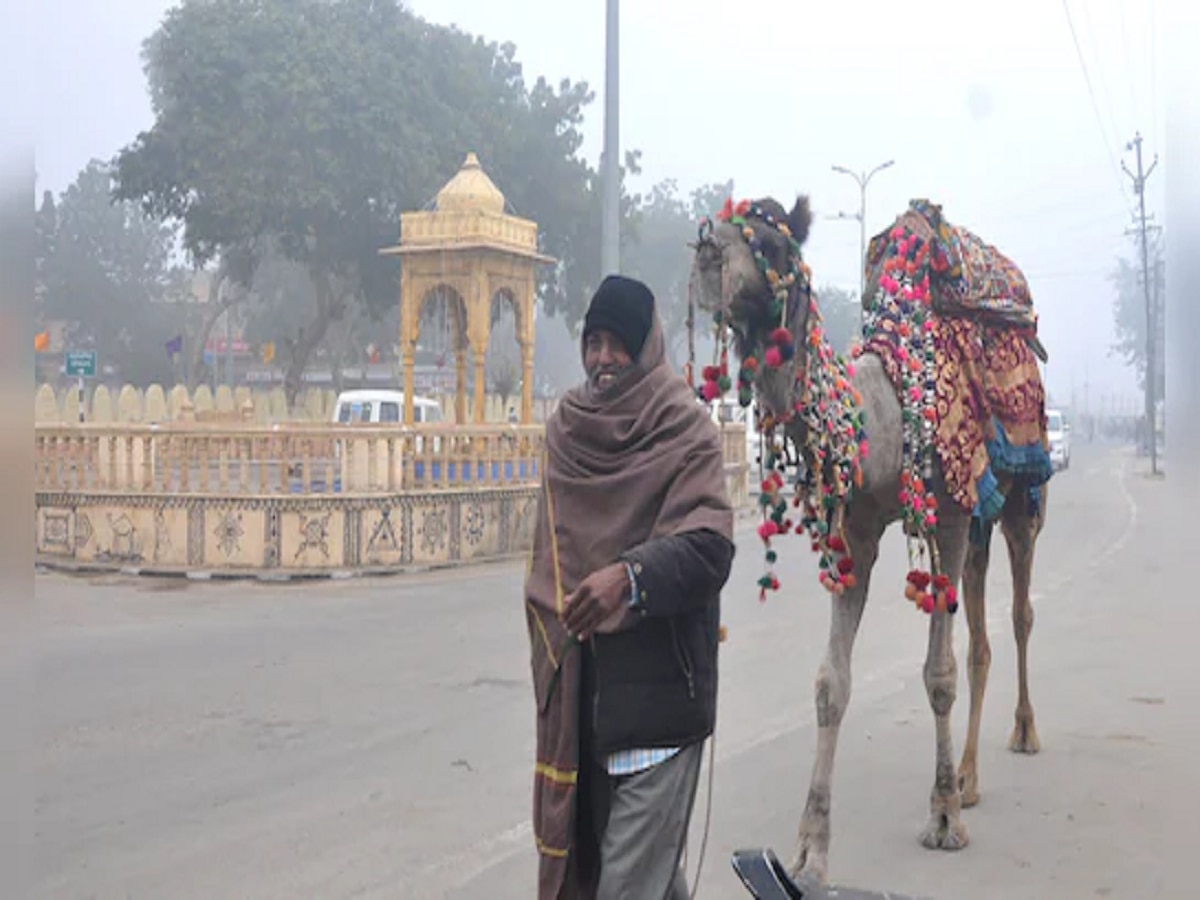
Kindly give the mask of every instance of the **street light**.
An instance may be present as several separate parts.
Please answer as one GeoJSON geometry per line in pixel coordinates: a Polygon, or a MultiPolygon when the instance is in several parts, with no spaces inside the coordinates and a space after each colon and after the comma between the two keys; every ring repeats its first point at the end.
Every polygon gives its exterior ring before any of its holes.
{"type": "Polygon", "coordinates": [[[857,214],[839,213],[838,218],[843,219],[857,219],[860,225],[860,306],[863,301],[865,289],[866,225],[865,221],[866,205],[866,191],[871,178],[877,173],[893,165],[895,160],[888,160],[868,172],[860,174],[856,173],[845,167],[834,165],[833,170],[838,173],[847,175],[854,179],[860,188],[860,204],[857,214]]]}
{"type": "Polygon", "coordinates": [[[604,146],[602,162],[603,176],[603,199],[601,250],[602,277],[619,272],[620,262],[619,255],[620,197],[619,174],[619,106],[618,101],[619,79],[619,48],[618,37],[619,15],[619,0],[606,0],[605,116],[604,125],[604,146]]]}

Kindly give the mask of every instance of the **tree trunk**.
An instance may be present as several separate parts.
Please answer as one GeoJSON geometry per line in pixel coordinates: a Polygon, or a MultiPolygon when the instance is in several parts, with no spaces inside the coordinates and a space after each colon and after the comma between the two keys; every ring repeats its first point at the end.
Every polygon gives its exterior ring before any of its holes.
{"type": "Polygon", "coordinates": [[[218,319],[233,303],[232,291],[228,293],[228,298],[222,298],[221,290],[228,276],[228,270],[226,262],[222,260],[210,284],[207,308],[192,350],[191,362],[187,372],[188,390],[193,393],[199,384],[198,376],[203,362],[205,347],[212,329],[218,319]]]}
{"type": "Polygon", "coordinates": [[[302,383],[302,377],[312,354],[324,338],[330,323],[340,316],[345,307],[346,299],[343,291],[334,287],[333,278],[324,272],[310,271],[316,291],[318,311],[315,320],[306,328],[301,329],[296,339],[289,339],[290,358],[285,377],[284,387],[289,411],[294,412],[296,402],[302,383]]]}

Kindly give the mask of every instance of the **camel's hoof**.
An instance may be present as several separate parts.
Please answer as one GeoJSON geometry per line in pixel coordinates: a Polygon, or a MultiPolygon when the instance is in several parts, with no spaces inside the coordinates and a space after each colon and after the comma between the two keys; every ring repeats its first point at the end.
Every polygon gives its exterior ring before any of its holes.
{"type": "Polygon", "coordinates": [[[1025,721],[1018,719],[1009,743],[1009,750],[1015,753],[1032,755],[1040,752],[1041,747],[1034,723],[1032,719],[1025,721]]]}
{"type": "Polygon", "coordinates": [[[952,818],[943,814],[939,814],[932,817],[930,822],[920,836],[920,842],[926,849],[935,850],[957,851],[966,848],[969,843],[969,836],[965,826],[957,816],[952,818]]]}
{"type": "Polygon", "coordinates": [[[978,778],[976,772],[963,770],[959,776],[959,785],[962,808],[971,808],[979,804],[980,798],[978,790],[978,778]]]}
{"type": "Polygon", "coordinates": [[[789,878],[798,883],[805,882],[811,885],[824,886],[828,885],[827,866],[827,854],[816,850],[807,839],[802,839],[797,847],[796,852],[788,868],[789,878]]]}

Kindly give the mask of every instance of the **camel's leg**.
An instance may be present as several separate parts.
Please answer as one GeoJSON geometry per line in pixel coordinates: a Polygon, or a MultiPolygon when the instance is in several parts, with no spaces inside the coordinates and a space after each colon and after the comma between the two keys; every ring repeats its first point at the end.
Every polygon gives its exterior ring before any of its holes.
{"type": "Polygon", "coordinates": [[[991,651],[987,633],[985,585],[989,563],[991,534],[989,529],[984,536],[982,544],[970,544],[967,551],[962,580],[964,606],[969,627],[968,680],[970,691],[970,710],[967,736],[959,769],[959,783],[963,807],[972,807],[979,802],[978,786],[977,757],[981,718],[991,659],[991,651]]]}
{"type": "Polygon", "coordinates": [[[831,792],[833,768],[839,730],[851,694],[851,658],[853,645],[867,598],[871,571],[876,560],[883,527],[881,516],[870,517],[865,503],[859,503],[857,517],[852,513],[848,521],[847,536],[851,555],[855,562],[856,586],[841,596],[832,597],[831,629],[827,651],[816,678],[815,695],[818,729],[817,748],[806,805],[800,825],[796,851],[790,869],[792,876],[824,884],[827,878],[831,825],[831,792]]]}
{"type": "MultiPolygon", "coordinates": [[[[953,643],[954,614],[934,611],[931,616],[928,651],[924,671],[924,682],[935,719],[936,749],[935,780],[930,801],[930,819],[920,836],[921,844],[929,849],[957,850],[966,846],[969,840],[966,828],[961,819],[961,801],[953,757],[953,743],[950,725],[950,715],[956,695],[957,674],[953,643]]],[[[953,584],[958,585],[962,573],[968,539],[968,520],[963,516],[947,516],[939,526],[938,547],[943,570],[953,584]]]]}
{"type": "Polygon", "coordinates": [[[1044,520],[1046,491],[1042,488],[1037,515],[1029,515],[1026,492],[1023,488],[1012,492],[1002,512],[1002,526],[1009,552],[1013,584],[1013,621],[1017,647],[1018,673],[1018,700],[1015,716],[1015,727],[1009,743],[1009,749],[1016,753],[1034,754],[1040,751],[1040,743],[1035,726],[1033,709],[1029,697],[1027,665],[1027,650],[1034,617],[1030,594],[1030,589],[1036,542],[1044,520]]]}

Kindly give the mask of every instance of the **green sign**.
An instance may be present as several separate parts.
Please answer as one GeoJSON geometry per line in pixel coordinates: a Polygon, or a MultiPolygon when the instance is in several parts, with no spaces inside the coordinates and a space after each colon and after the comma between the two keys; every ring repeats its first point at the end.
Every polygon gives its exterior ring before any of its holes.
{"type": "Polygon", "coordinates": [[[95,377],[97,369],[97,356],[96,351],[68,351],[65,355],[65,368],[67,376],[88,377],[95,377]]]}

